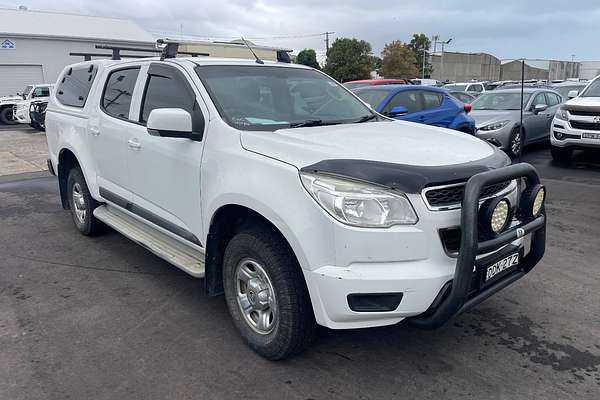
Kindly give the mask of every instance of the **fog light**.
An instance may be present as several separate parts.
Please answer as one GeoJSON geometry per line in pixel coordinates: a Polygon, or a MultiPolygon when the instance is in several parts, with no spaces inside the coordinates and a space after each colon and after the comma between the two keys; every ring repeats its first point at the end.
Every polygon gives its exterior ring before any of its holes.
{"type": "Polygon", "coordinates": [[[561,140],[563,139],[564,135],[563,133],[558,131],[554,131],[554,135],[556,139],[561,140]]]}
{"type": "Polygon", "coordinates": [[[479,213],[479,225],[480,229],[485,236],[492,237],[497,235],[505,229],[511,218],[511,209],[510,202],[505,198],[495,198],[487,200],[481,205],[479,213]]]}
{"type": "Polygon", "coordinates": [[[522,195],[520,204],[521,212],[525,217],[530,218],[534,218],[540,215],[542,211],[545,200],[546,194],[546,190],[544,186],[538,184],[524,191],[522,195]]]}
{"type": "Polygon", "coordinates": [[[492,213],[490,224],[491,230],[496,234],[500,233],[504,228],[508,220],[509,210],[510,209],[509,204],[507,200],[501,200],[494,209],[492,213]]]}

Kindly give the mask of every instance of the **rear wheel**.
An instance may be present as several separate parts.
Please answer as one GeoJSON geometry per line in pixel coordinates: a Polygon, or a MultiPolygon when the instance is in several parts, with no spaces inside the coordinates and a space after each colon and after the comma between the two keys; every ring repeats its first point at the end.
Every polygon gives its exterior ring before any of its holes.
{"type": "Polygon", "coordinates": [[[564,148],[563,148],[552,146],[551,149],[551,153],[553,160],[554,160],[559,163],[565,164],[570,162],[572,157],[573,149],[568,147],[564,148]]]}
{"type": "Polygon", "coordinates": [[[13,112],[12,107],[6,107],[0,110],[0,122],[7,125],[13,125],[17,123],[14,119],[13,116],[13,112]]]}
{"type": "Polygon", "coordinates": [[[517,127],[512,130],[509,140],[507,151],[508,155],[512,158],[518,158],[522,154],[524,139],[524,135],[519,127],[517,127]]]}
{"type": "Polygon", "coordinates": [[[84,235],[93,236],[100,233],[105,229],[103,223],[94,217],[93,210],[101,204],[95,200],[91,196],[80,167],[74,167],[69,172],[67,183],[68,196],[72,217],[75,224],[79,231],[84,235]]]}
{"type": "Polygon", "coordinates": [[[261,229],[255,228],[240,232],[233,237],[226,248],[223,263],[223,277],[226,301],[233,320],[246,343],[261,356],[271,360],[279,360],[301,352],[314,340],[316,325],[309,296],[301,269],[288,244],[272,229],[266,227],[261,229]]]}

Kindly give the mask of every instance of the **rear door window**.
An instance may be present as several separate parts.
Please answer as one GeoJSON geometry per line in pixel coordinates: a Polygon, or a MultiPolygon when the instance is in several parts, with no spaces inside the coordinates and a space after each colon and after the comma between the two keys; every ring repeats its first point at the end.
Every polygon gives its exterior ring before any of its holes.
{"type": "Polygon", "coordinates": [[[90,64],[88,65],[70,67],[63,76],[56,89],[56,98],[61,104],[73,107],[83,108],[87,99],[93,82],[97,71],[96,65],[90,64]]]}
{"type": "Polygon", "coordinates": [[[423,94],[423,109],[428,110],[426,109],[431,109],[440,107],[443,101],[443,95],[440,93],[427,91],[423,91],[422,96],[423,94]]]}
{"type": "Polygon", "coordinates": [[[546,93],[546,96],[548,101],[548,105],[550,106],[554,106],[562,102],[559,96],[554,93],[546,93]]]}
{"type": "Polygon", "coordinates": [[[101,107],[108,115],[122,119],[129,119],[129,115],[133,92],[139,73],[139,67],[122,69],[111,72],[107,80],[103,93],[101,107]]]}
{"type": "Polygon", "coordinates": [[[547,105],[546,97],[544,93],[539,93],[534,99],[533,103],[532,104],[534,108],[537,105],[547,105]]]}

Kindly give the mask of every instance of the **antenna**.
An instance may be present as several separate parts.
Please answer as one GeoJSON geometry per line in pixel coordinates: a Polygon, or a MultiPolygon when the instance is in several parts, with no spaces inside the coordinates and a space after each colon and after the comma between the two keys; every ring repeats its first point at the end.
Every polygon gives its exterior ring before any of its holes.
{"type": "Polygon", "coordinates": [[[256,54],[251,47],[243,37],[241,37],[242,42],[244,43],[253,55],[255,57],[256,63],[260,64],[264,64],[264,60],[263,62],[256,54]]]}

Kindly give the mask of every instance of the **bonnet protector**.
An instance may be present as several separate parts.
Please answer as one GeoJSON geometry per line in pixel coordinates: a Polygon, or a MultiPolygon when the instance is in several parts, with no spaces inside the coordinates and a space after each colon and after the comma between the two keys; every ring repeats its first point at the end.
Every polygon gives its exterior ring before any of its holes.
{"type": "Polygon", "coordinates": [[[441,184],[448,184],[464,182],[474,175],[510,165],[510,159],[503,151],[495,150],[491,156],[475,161],[459,164],[439,166],[418,166],[383,162],[355,159],[339,159],[325,160],[301,169],[302,172],[326,174],[358,180],[387,187],[407,193],[419,193],[426,187],[441,184]]]}

